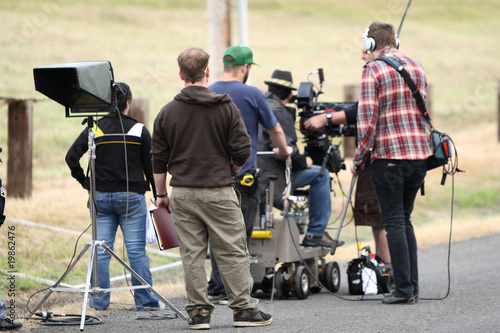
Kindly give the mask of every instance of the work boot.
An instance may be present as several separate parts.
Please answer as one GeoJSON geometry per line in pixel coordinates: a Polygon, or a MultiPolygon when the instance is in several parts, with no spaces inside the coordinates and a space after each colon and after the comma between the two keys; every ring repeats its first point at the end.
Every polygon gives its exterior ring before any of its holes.
{"type": "Polygon", "coordinates": [[[415,304],[415,298],[414,296],[408,297],[402,297],[394,296],[394,294],[390,294],[392,295],[386,296],[382,299],[382,303],[387,304],[415,304]]]}
{"type": "MultiPolygon", "coordinates": [[[[302,242],[302,245],[308,247],[314,247],[318,246],[327,247],[331,247],[333,242],[333,240],[329,235],[326,231],[322,237],[315,237],[307,233],[302,242]]],[[[344,241],[339,241],[337,245],[338,246],[344,245],[344,241]]]]}
{"type": "Polygon", "coordinates": [[[263,312],[259,310],[253,312],[249,310],[242,310],[238,311],[234,308],[234,326],[239,327],[244,327],[263,326],[271,324],[272,320],[272,316],[263,312]]]}
{"type": "Polygon", "coordinates": [[[191,329],[201,330],[210,329],[210,311],[205,309],[201,309],[203,310],[199,310],[198,314],[190,318],[188,322],[188,328],[191,329]]]}
{"type": "Polygon", "coordinates": [[[16,330],[22,327],[22,324],[18,322],[15,322],[8,318],[4,319],[1,319],[0,322],[0,331],[3,331],[16,330]]]}

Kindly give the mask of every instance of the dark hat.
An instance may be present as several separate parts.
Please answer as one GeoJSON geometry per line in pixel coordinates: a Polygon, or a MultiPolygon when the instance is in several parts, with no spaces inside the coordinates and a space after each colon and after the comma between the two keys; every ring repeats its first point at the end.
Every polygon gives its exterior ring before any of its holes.
{"type": "Polygon", "coordinates": [[[252,64],[259,65],[253,61],[253,55],[252,51],[249,47],[243,46],[233,46],[228,48],[227,48],[224,54],[223,58],[228,55],[233,57],[235,61],[223,61],[224,64],[235,65],[241,66],[247,64],[252,64]]]}
{"type": "Polygon", "coordinates": [[[264,81],[265,84],[282,88],[293,90],[297,90],[298,89],[292,87],[293,81],[291,72],[287,71],[275,70],[273,73],[270,81],[264,81]]]}

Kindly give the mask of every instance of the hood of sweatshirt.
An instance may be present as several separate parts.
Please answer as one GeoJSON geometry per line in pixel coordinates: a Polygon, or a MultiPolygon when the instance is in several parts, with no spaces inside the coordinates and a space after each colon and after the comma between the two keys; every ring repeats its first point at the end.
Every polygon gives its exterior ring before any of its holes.
{"type": "Polygon", "coordinates": [[[180,101],[191,104],[202,104],[208,106],[223,103],[228,103],[232,101],[231,97],[227,94],[218,94],[206,87],[193,85],[183,88],[179,94],[174,97],[174,99],[180,101]]]}

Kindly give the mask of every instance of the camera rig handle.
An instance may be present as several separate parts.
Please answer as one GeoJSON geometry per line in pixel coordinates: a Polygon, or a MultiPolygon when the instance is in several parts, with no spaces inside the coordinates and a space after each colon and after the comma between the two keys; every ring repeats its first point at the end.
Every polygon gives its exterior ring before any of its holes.
{"type": "Polygon", "coordinates": [[[328,161],[328,159],[333,148],[333,147],[334,146],[330,145],[323,159],[319,175],[321,177],[323,177],[324,173],[325,173],[326,165],[328,161]]]}

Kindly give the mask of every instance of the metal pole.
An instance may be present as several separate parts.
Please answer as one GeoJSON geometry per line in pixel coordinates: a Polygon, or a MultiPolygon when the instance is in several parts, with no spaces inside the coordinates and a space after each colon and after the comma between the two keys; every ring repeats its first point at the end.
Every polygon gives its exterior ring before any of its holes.
{"type": "Polygon", "coordinates": [[[247,0],[238,0],[238,29],[239,43],[240,45],[249,46],[248,27],[248,7],[247,0]]]}
{"type": "Polygon", "coordinates": [[[352,194],[356,181],[357,177],[357,172],[352,178],[351,183],[345,203],[341,215],[340,220],[335,239],[333,240],[332,245],[330,252],[331,256],[335,254],[336,248],[344,243],[343,241],[339,242],[339,237],[347,211],[348,207],[349,207],[352,194]]]}

